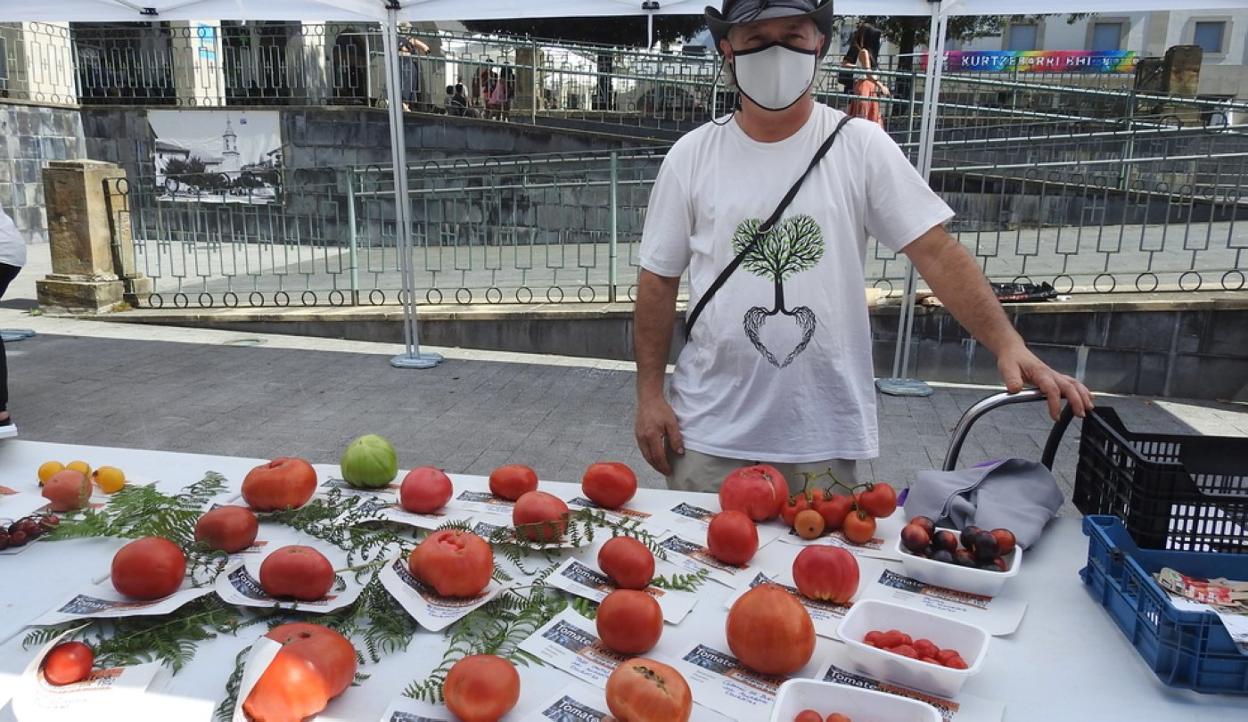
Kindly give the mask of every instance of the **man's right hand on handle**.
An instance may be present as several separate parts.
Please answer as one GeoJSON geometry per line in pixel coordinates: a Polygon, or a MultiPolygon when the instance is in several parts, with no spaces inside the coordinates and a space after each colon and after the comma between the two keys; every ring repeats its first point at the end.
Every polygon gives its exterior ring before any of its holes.
{"type": "Polygon", "coordinates": [[[676,454],[684,454],[683,440],[675,413],[669,403],[662,396],[639,403],[636,415],[635,433],[639,449],[646,460],[654,469],[665,476],[671,473],[667,452],[668,447],[676,454]]]}

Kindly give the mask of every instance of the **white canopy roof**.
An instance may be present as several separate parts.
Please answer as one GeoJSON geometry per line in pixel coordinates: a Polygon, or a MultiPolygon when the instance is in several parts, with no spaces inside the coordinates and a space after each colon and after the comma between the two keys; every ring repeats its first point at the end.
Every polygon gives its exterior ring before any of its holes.
{"type": "MultiPolygon", "coordinates": [[[[120,21],[222,19],[247,20],[385,20],[390,6],[397,10],[399,19],[413,21],[547,17],[602,16],[633,14],[698,14],[711,0],[657,0],[658,10],[645,10],[641,0],[154,0],[3,0],[0,4],[0,21],[120,21]]],[[[864,14],[926,16],[937,6],[948,15],[983,14],[1021,14],[1087,12],[1116,13],[1175,9],[1176,4],[1186,4],[1188,10],[1221,10],[1248,9],[1248,0],[946,0],[938,5],[927,0],[836,0],[837,13],[848,15],[864,14]]]]}

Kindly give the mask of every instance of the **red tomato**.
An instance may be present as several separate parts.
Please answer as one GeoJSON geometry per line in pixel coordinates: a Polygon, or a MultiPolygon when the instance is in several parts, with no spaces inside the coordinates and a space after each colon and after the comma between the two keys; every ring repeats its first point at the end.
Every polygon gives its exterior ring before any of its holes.
{"type": "Polygon", "coordinates": [[[959,654],[956,653],[941,664],[946,667],[952,669],[963,670],[968,669],[968,665],[959,654]]]}
{"type": "Polygon", "coordinates": [[[927,639],[919,639],[914,641],[912,645],[921,657],[927,657],[936,658],[940,650],[934,643],[927,639]]]}
{"type": "Polygon", "coordinates": [[[401,507],[407,511],[419,514],[429,514],[442,508],[451,498],[453,491],[452,481],[442,470],[432,467],[419,467],[408,472],[401,483],[399,495],[401,507]]]}
{"type": "Polygon", "coordinates": [[[317,483],[317,476],[313,467],[305,460],[299,458],[281,457],[254,468],[247,474],[242,485],[242,495],[249,506],[256,511],[269,511],[301,507],[313,496],[317,483]]]}
{"type": "Polygon", "coordinates": [[[409,569],[413,576],[432,587],[439,595],[447,597],[472,597],[481,593],[488,585],[494,570],[493,553],[490,544],[472,532],[449,529],[434,532],[424,539],[409,556],[409,569]]]}
{"type": "Polygon", "coordinates": [[[891,629],[881,633],[879,646],[883,648],[890,648],[905,644],[913,644],[910,636],[903,633],[899,630],[895,629],[891,629]]]}
{"type": "Polygon", "coordinates": [[[749,562],[757,551],[759,542],[756,526],[747,515],[739,511],[724,511],[714,516],[708,526],[707,544],[710,554],[720,561],[728,564],[743,565],[749,562]]]}
{"type": "Polygon", "coordinates": [[[763,521],[775,518],[779,515],[782,506],[789,495],[787,484],[781,472],[770,465],[761,464],[737,469],[730,473],[721,484],[719,495],[721,510],[732,510],[744,512],[754,521],[763,521]]]}
{"type": "Polygon", "coordinates": [[[843,533],[846,539],[855,544],[864,544],[872,539],[876,529],[876,521],[874,517],[859,509],[845,518],[843,529],[843,533]]]}
{"type": "Polygon", "coordinates": [[[259,572],[259,580],[262,587],[270,596],[281,598],[291,598],[302,601],[314,601],[324,598],[334,585],[335,573],[332,564],[324,555],[312,547],[297,545],[288,545],[273,551],[262,561],[259,572]]]}
{"type": "Polygon", "coordinates": [[[914,659],[918,659],[918,654],[912,645],[906,644],[902,644],[888,649],[892,652],[899,655],[914,659]]]}
{"type": "Polygon", "coordinates": [[[258,519],[249,508],[238,506],[222,506],[211,510],[202,515],[196,523],[194,532],[196,541],[203,544],[210,549],[222,551],[233,554],[249,547],[256,541],[258,533],[258,519]]]}
{"type": "Polygon", "coordinates": [[[800,494],[788,497],[781,507],[780,518],[786,526],[792,527],[797,514],[810,508],[810,503],[806,496],[800,494]]]}
{"type": "Polygon", "coordinates": [[[58,512],[63,512],[81,509],[86,505],[91,493],[91,483],[83,473],[74,469],[65,469],[54,474],[43,485],[41,493],[43,497],[49,500],[49,505],[52,510],[58,512]]]}
{"type": "Polygon", "coordinates": [[[856,558],[847,550],[835,547],[818,545],[805,547],[796,557],[792,566],[792,574],[798,590],[805,596],[812,599],[843,604],[849,601],[856,592],[859,584],[859,568],[856,558]]]}
{"type": "Polygon", "coordinates": [[[585,473],[582,480],[583,491],[588,498],[601,507],[612,509],[620,508],[633,497],[637,489],[637,480],[634,472],[625,464],[617,462],[600,462],[590,466],[585,473]]]}
{"type": "Polygon", "coordinates": [[[609,678],[606,685],[606,699],[609,710],[618,722],[687,722],[691,714],[693,703],[691,691],[683,676],[674,668],[648,658],[637,657],[630,659],[619,665],[609,678]]]}
{"type": "Polygon", "coordinates": [[[137,599],[150,600],[163,598],[175,592],[182,584],[186,570],[186,559],[181,549],[170,540],[159,537],[147,537],[128,542],[114,556],[111,567],[111,580],[114,587],[120,594],[137,599]]]}
{"type": "Polygon", "coordinates": [[[520,538],[543,543],[559,542],[566,530],[569,510],[564,501],[548,493],[539,491],[530,491],[519,498],[513,509],[513,524],[516,528],[516,534],[520,538]]]}
{"type": "Polygon", "coordinates": [[[824,722],[822,715],[818,712],[812,709],[806,709],[798,713],[794,718],[793,722],[824,722]]]}
{"type": "Polygon", "coordinates": [[[886,518],[892,515],[897,507],[897,495],[892,486],[886,483],[875,483],[870,485],[867,491],[861,492],[858,496],[858,503],[860,508],[876,518],[886,518]]]}
{"type": "Polygon", "coordinates": [[[269,631],[265,636],[284,645],[263,673],[244,702],[243,709],[248,718],[254,722],[294,722],[315,715],[324,709],[330,700],[343,692],[353,682],[357,667],[356,650],[342,634],[321,625],[298,622],[280,625],[269,631]]]}
{"type": "Polygon", "coordinates": [[[661,636],[663,629],[662,611],[657,601],[649,594],[643,591],[617,589],[609,594],[598,607],[596,621],[598,636],[607,647],[623,654],[642,654],[653,648],[661,636]]]}
{"type": "Polygon", "coordinates": [[[655,561],[653,553],[641,542],[630,537],[621,536],[610,539],[599,551],[597,559],[599,567],[615,584],[618,588],[642,590],[648,587],[653,578],[655,569],[655,561]]]}
{"type": "Polygon", "coordinates": [[[837,531],[842,529],[845,520],[851,511],[852,500],[849,496],[830,495],[813,507],[825,518],[825,531],[837,531]]]}
{"type": "Polygon", "coordinates": [[[94,661],[94,654],[91,648],[82,642],[74,641],[61,643],[54,646],[45,657],[42,663],[42,668],[45,679],[51,684],[56,686],[71,684],[85,680],[89,677],[94,661]]]}
{"type": "Polygon", "coordinates": [[[814,627],[807,609],[789,592],[773,584],[763,584],[748,591],[734,602],[727,616],[726,635],[730,650],[745,666],[763,674],[776,675],[792,674],[807,664],[813,654],[815,643],[814,627]]]}
{"type": "Polygon", "coordinates": [[[473,655],[465,657],[454,664],[447,675],[443,690],[446,706],[455,717],[463,722],[496,722],[515,706],[519,698],[520,688],[520,679],[514,665],[506,659],[493,655],[473,655]]]}
{"type": "Polygon", "coordinates": [[[843,714],[839,713],[830,713],[825,721],[826,722],[853,722],[850,718],[843,714]]]}
{"type": "Polygon", "coordinates": [[[492,494],[504,499],[515,501],[525,494],[537,490],[538,478],[535,471],[528,466],[517,464],[500,466],[489,475],[489,488],[492,494]]]}

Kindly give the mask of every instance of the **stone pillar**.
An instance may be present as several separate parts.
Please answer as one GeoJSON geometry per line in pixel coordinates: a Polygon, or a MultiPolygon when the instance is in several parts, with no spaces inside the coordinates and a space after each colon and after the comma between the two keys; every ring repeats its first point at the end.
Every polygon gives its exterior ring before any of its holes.
{"type": "Polygon", "coordinates": [[[224,105],[226,87],[222,51],[220,23],[214,21],[178,21],[169,23],[172,34],[171,47],[174,82],[179,105],[191,107],[214,107],[224,105]]]}
{"type": "Polygon", "coordinates": [[[302,22],[289,36],[287,42],[287,56],[288,74],[300,76],[288,78],[288,82],[293,88],[306,87],[306,104],[316,105],[325,103],[329,96],[330,81],[327,42],[328,25],[322,22],[302,22]]]}
{"type": "Polygon", "coordinates": [[[124,171],[114,164],[87,160],[51,161],[43,172],[53,272],[36,282],[38,300],[43,307],[98,312],[111,310],[123,300],[125,285],[115,272],[106,184],[111,179],[124,178],[124,171]]]}
{"type": "Polygon", "coordinates": [[[104,180],[105,196],[109,217],[114,272],[123,280],[125,301],[135,307],[153,291],[153,281],[137,268],[131,224],[131,215],[128,203],[128,181],[124,174],[118,177],[109,177],[104,180]]]}

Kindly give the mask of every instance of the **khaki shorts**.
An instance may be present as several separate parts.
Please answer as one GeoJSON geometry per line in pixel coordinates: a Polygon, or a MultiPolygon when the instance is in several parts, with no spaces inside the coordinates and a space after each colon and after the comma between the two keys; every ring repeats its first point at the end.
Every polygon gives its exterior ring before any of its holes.
{"type": "MultiPolygon", "coordinates": [[[[673,473],[667,477],[668,489],[683,491],[716,492],[722,480],[733,470],[757,462],[712,456],[686,448],[683,456],[668,451],[668,460],[673,473]]],[[[797,493],[802,489],[804,481],[800,473],[820,474],[829,470],[842,483],[852,487],[856,482],[856,464],[855,460],[832,459],[824,461],[794,464],[790,463],[778,463],[770,464],[781,471],[788,483],[791,493],[797,493]]],[[[830,480],[824,477],[811,485],[823,487],[830,485],[830,480]]]]}

